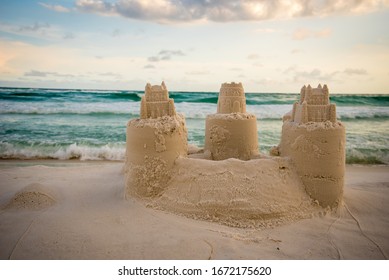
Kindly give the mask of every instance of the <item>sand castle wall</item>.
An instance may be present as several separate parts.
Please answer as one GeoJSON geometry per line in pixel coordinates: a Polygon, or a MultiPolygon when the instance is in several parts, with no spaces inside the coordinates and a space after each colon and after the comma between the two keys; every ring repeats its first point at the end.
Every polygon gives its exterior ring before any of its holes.
{"type": "Polygon", "coordinates": [[[271,227],[303,218],[308,218],[320,208],[312,202],[293,166],[289,159],[277,157],[272,158],[243,161],[232,158],[221,161],[216,161],[188,158],[178,158],[175,164],[173,176],[169,182],[169,186],[164,193],[153,202],[151,206],[197,219],[201,219],[216,222],[235,227],[271,227]]]}

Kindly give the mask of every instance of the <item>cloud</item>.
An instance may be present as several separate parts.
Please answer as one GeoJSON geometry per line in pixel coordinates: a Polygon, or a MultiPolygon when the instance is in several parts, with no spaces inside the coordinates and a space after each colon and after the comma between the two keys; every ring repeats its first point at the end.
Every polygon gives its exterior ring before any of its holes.
{"type": "Polygon", "coordinates": [[[254,32],[259,33],[273,33],[278,32],[278,30],[269,28],[261,28],[254,30],[254,32]]]}
{"type": "Polygon", "coordinates": [[[151,62],[156,62],[160,61],[169,60],[174,56],[185,56],[185,53],[180,50],[162,50],[157,54],[159,55],[148,57],[148,61],[151,62]]]}
{"type": "Polygon", "coordinates": [[[336,77],[340,72],[339,71],[335,71],[328,73],[323,73],[320,69],[316,68],[315,68],[311,70],[299,70],[297,66],[291,66],[289,67],[283,71],[283,74],[285,74],[293,77],[294,82],[302,82],[304,83],[312,81],[321,81],[325,82],[334,81],[336,77]]]}
{"type": "Polygon", "coordinates": [[[167,22],[187,22],[204,20],[220,22],[235,21],[257,21],[281,18],[289,18],[313,16],[328,16],[340,14],[359,14],[368,13],[389,6],[388,0],[351,0],[347,1],[341,0],[305,0],[285,1],[263,0],[216,0],[212,1],[204,0],[155,0],[151,1],[137,0],[118,0],[114,1],[102,0],[77,0],[75,4],[78,11],[93,13],[110,16],[116,15],[128,18],[158,22],[162,23],[167,22]]]}
{"type": "Polygon", "coordinates": [[[271,78],[266,77],[268,78],[263,78],[258,80],[254,79],[256,80],[252,79],[251,82],[254,82],[252,83],[257,84],[263,86],[273,86],[278,84],[279,83],[278,81],[271,78]]]}
{"type": "Polygon", "coordinates": [[[121,35],[122,33],[122,31],[118,29],[114,29],[111,34],[112,37],[117,37],[121,35]]]}
{"type": "Polygon", "coordinates": [[[29,72],[24,73],[24,76],[42,77],[46,77],[48,75],[52,74],[52,72],[43,72],[35,70],[32,70],[29,72]]]}
{"type": "Polygon", "coordinates": [[[347,68],[342,72],[345,73],[347,75],[366,75],[368,74],[366,70],[364,69],[347,68]]]}
{"type": "Polygon", "coordinates": [[[12,34],[21,35],[31,38],[37,39],[45,42],[50,41],[57,41],[61,42],[65,39],[74,39],[75,37],[74,33],[55,25],[50,25],[49,23],[36,21],[34,23],[22,25],[5,23],[0,21],[0,31],[12,34]]]}
{"type": "Polygon", "coordinates": [[[193,71],[187,72],[184,74],[192,76],[193,75],[209,75],[210,73],[211,72],[205,70],[203,71],[193,71]]]}
{"type": "Polygon", "coordinates": [[[311,79],[320,79],[321,75],[322,77],[322,71],[316,68],[310,71],[296,71],[295,74],[295,81],[299,80],[302,78],[310,80],[311,79]]]}
{"type": "Polygon", "coordinates": [[[295,40],[304,40],[310,38],[322,38],[327,37],[331,34],[331,30],[328,28],[320,30],[317,30],[317,31],[304,28],[299,28],[293,33],[292,38],[295,40]]]}
{"type": "Polygon", "coordinates": [[[75,77],[74,75],[68,74],[63,74],[56,72],[49,72],[34,70],[30,70],[32,71],[26,72],[25,71],[24,76],[37,77],[46,77],[50,76],[59,77],[75,77]]]}
{"type": "Polygon", "coordinates": [[[185,54],[180,50],[163,50],[158,53],[161,55],[173,55],[184,56],[185,54]]]}
{"type": "Polygon", "coordinates": [[[263,67],[264,65],[262,63],[256,62],[252,64],[254,67],[263,67]]]}
{"type": "Polygon", "coordinates": [[[39,6],[40,5],[48,9],[53,10],[57,12],[70,12],[70,9],[67,8],[63,6],[59,5],[53,5],[45,3],[39,2],[39,6]]]}
{"type": "Polygon", "coordinates": [[[296,66],[291,66],[289,67],[283,71],[284,74],[288,74],[292,72],[296,72],[297,70],[296,66]]]}
{"type": "Polygon", "coordinates": [[[261,57],[257,54],[249,54],[247,57],[247,59],[252,61],[252,66],[257,67],[263,67],[263,64],[258,61],[260,58],[261,57]]]}
{"type": "Polygon", "coordinates": [[[66,33],[63,37],[63,39],[68,40],[76,38],[75,37],[75,35],[73,33],[70,32],[66,33]]]}
{"type": "Polygon", "coordinates": [[[34,24],[25,26],[20,26],[18,29],[18,31],[23,32],[27,31],[28,32],[37,32],[51,27],[50,26],[48,23],[43,23],[35,22],[34,24]]]}
{"type": "Polygon", "coordinates": [[[294,49],[292,50],[291,51],[292,54],[304,53],[305,52],[301,49],[294,49]]]}
{"type": "Polygon", "coordinates": [[[282,74],[288,75],[293,77],[294,82],[299,82],[308,83],[312,81],[317,81],[325,83],[332,81],[338,81],[344,80],[345,75],[350,76],[365,76],[369,74],[365,69],[359,68],[347,68],[344,70],[335,70],[331,72],[327,72],[323,73],[320,69],[316,68],[309,70],[300,70],[295,66],[291,66],[284,70],[282,74]]]}
{"type": "Polygon", "coordinates": [[[146,69],[155,69],[155,65],[154,67],[152,64],[148,64],[143,67],[146,69]]]}
{"type": "Polygon", "coordinates": [[[155,56],[150,56],[152,57],[148,57],[148,61],[153,62],[158,62],[160,60],[159,57],[155,56]]]}
{"type": "Polygon", "coordinates": [[[117,73],[111,72],[101,72],[103,73],[98,73],[99,76],[110,77],[119,78],[117,79],[122,78],[122,75],[117,73]]]}
{"type": "Polygon", "coordinates": [[[251,54],[247,56],[247,59],[250,60],[256,60],[260,58],[258,54],[251,54]]]}

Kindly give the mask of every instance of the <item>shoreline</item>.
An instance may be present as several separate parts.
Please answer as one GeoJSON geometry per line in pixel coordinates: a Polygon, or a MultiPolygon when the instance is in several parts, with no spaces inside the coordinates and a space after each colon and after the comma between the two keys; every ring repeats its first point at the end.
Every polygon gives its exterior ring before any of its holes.
{"type": "Polygon", "coordinates": [[[124,164],[124,160],[87,160],[71,159],[67,160],[51,159],[0,159],[0,168],[12,167],[17,166],[26,166],[43,165],[57,167],[61,166],[63,167],[76,165],[80,164],[81,165],[94,165],[122,163],[124,164]]]}
{"type": "MultiPolygon", "coordinates": [[[[124,165],[125,161],[123,160],[108,160],[104,159],[92,160],[68,159],[63,160],[61,159],[16,159],[18,158],[12,159],[4,159],[0,158],[0,167],[9,163],[11,167],[15,162],[16,164],[21,163],[19,164],[26,163],[26,165],[38,165],[39,163],[66,164],[66,163],[73,164],[96,164],[101,163],[103,164],[108,163],[106,164],[113,163],[123,163],[124,165]]],[[[375,167],[385,167],[385,166],[389,167],[389,164],[381,163],[366,164],[358,163],[346,163],[346,166],[354,167],[352,166],[359,167],[357,166],[364,167],[372,166],[375,167]]],[[[265,155],[267,157],[272,155],[265,155]]],[[[206,160],[210,160],[208,159],[203,159],[206,160]]],[[[265,154],[260,154],[263,155],[265,154]]]]}

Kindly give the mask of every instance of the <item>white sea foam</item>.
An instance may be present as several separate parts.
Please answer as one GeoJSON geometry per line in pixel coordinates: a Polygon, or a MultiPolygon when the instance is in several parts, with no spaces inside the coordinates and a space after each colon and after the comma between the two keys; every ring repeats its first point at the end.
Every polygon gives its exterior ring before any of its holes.
{"type": "Polygon", "coordinates": [[[79,145],[75,143],[65,147],[56,147],[34,146],[34,145],[22,147],[16,147],[9,143],[2,142],[0,145],[0,158],[7,159],[55,159],[66,160],[70,159],[89,160],[108,160],[112,161],[119,160],[124,160],[125,156],[125,145],[106,145],[98,147],[79,145]]]}
{"type": "Polygon", "coordinates": [[[80,146],[76,144],[73,144],[65,148],[62,148],[55,152],[51,157],[66,160],[64,159],[68,159],[77,158],[81,160],[124,160],[125,154],[125,147],[112,147],[108,145],[105,145],[101,147],[96,147],[80,146]]]}
{"type": "Polygon", "coordinates": [[[389,117],[389,112],[388,107],[374,107],[370,106],[350,107],[346,107],[338,106],[337,109],[338,116],[340,119],[345,118],[349,119],[366,118],[372,118],[389,117]]]}
{"type": "Polygon", "coordinates": [[[15,104],[15,102],[3,101],[0,110],[0,114],[16,114],[14,113],[23,114],[79,114],[102,113],[125,114],[139,114],[140,108],[140,102],[92,102],[88,103],[78,102],[65,102],[61,103],[55,102],[19,102],[15,104]]]}

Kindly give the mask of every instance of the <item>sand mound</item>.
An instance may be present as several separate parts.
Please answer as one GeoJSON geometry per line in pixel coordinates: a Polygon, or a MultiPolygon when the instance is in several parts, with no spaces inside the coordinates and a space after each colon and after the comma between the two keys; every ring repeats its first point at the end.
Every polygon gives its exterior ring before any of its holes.
{"type": "Polygon", "coordinates": [[[171,172],[172,178],[163,194],[156,200],[151,201],[150,206],[197,219],[202,219],[236,227],[268,227],[303,218],[311,217],[313,213],[323,209],[314,204],[306,192],[300,179],[289,162],[284,158],[261,159],[246,161],[235,159],[230,159],[218,162],[207,160],[191,158],[179,158],[171,172]]]}
{"type": "Polygon", "coordinates": [[[10,209],[8,208],[24,209],[39,210],[47,208],[55,204],[55,200],[52,195],[48,194],[44,189],[46,187],[38,183],[33,183],[28,185],[15,195],[14,196],[5,208],[10,209]]]}

